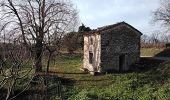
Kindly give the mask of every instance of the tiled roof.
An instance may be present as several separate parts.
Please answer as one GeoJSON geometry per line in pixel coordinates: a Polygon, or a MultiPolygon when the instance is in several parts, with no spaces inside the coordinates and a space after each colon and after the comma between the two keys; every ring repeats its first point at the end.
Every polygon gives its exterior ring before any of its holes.
{"type": "Polygon", "coordinates": [[[142,33],[138,30],[129,24],[123,21],[124,22],[121,22],[114,24],[101,27],[91,31],[87,33],[84,34],[87,34],[100,33],[108,30],[116,27],[120,25],[126,25],[136,31],[142,35],[142,33]]]}

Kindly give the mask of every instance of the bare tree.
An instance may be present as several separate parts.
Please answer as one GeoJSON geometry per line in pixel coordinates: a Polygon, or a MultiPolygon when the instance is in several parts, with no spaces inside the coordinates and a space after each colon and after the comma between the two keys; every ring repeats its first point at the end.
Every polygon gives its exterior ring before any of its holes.
{"type": "Polygon", "coordinates": [[[150,43],[155,44],[159,42],[159,33],[160,32],[156,31],[155,32],[151,34],[150,39],[150,43]]]}
{"type": "Polygon", "coordinates": [[[148,46],[149,40],[149,36],[145,34],[141,36],[141,47],[144,48],[148,46]]]}
{"type": "Polygon", "coordinates": [[[160,41],[166,43],[170,42],[169,41],[169,37],[168,34],[164,33],[163,33],[161,34],[160,35],[160,41]]]}
{"type": "Polygon", "coordinates": [[[145,34],[141,36],[141,43],[147,43],[148,41],[148,37],[149,39],[148,35],[145,34]]]}
{"type": "Polygon", "coordinates": [[[1,42],[0,45],[0,94],[1,92],[0,100],[6,100],[21,99],[19,98],[25,99],[29,97],[29,98],[37,100],[45,99],[54,100],[55,96],[56,97],[62,98],[62,87],[59,79],[55,76],[51,76],[45,73],[35,73],[33,60],[32,51],[27,49],[23,43],[21,42],[20,38],[15,38],[7,36],[6,37],[3,33],[0,37],[1,42]],[[29,90],[32,90],[33,94],[31,93],[30,95],[29,90]],[[51,90],[48,89],[52,87],[54,88],[51,90]],[[24,96],[23,98],[21,95],[22,93],[24,96]],[[55,83],[55,84],[52,83],[56,82],[55,83]],[[50,93],[53,92],[53,94],[50,93]]]}
{"type": "Polygon", "coordinates": [[[36,69],[36,72],[41,71],[42,71],[42,58],[43,50],[48,50],[50,53],[49,59],[50,57],[52,52],[59,49],[61,39],[62,39],[63,35],[69,31],[73,31],[77,24],[78,20],[77,12],[72,3],[68,0],[0,0],[1,5],[1,10],[0,14],[1,16],[0,20],[2,25],[1,30],[6,30],[10,36],[15,37],[19,37],[23,40],[21,42],[30,50],[33,52],[34,56],[34,61],[36,69]],[[58,48],[53,48],[57,46],[58,48]]]}
{"type": "Polygon", "coordinates": [[[170,30],[170,1],[168,0],[161,0],[161,4],[159,8],[154,12],[154,22],[158,22],[162,23],[163,26],[168,29],[169,32],[170,30]]]}

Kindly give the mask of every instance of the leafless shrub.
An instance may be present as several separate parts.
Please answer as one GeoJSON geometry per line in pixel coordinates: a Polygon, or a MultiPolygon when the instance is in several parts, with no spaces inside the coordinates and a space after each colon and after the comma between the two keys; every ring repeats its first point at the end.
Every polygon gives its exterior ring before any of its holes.
{"type": "Polygon", "coordinates": [[[33,75],[33,64],[32,62],[33,60],[31,56],[31,53],[21,44],[16,43],[12,42],[12,43],[5,42],[0,44],[0,72],[1,70],[0,77],[0,91],[2,88],[6,88],[7,89],[6,98],[4,99],[8,100],[12,100],[10,99],[14,98],[20,94],[27,89],[31,81],[31,79],[33,75]],[[23,90],[19,93],[14,95],[14,91],[18,86],[17,82],[23,80],[25,78],[29,78],[30,80],[23,82],[23,83],[27,85],[23,85],[23,90]],[[11,97],[12,96],[14,97],[11,97]]]}

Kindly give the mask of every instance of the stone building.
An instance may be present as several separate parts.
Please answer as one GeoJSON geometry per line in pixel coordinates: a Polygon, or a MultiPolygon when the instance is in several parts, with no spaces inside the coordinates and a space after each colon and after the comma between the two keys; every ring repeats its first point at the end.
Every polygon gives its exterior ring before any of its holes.
{"type": "Polygon", "coordinates": [[[139,61],[140,57],[140,38],[142,34],[142,33],[130,25],[125,22],[122,22],[115,24],[99,28],[95,30],[85,33],[84,34],[84,57],[83,64],[84,62],[83,69],[86,70],[87,70],[91,72],[91,73],[98,72],[117,71],[127,71],[129,70],[131,65],[139,61]]]}

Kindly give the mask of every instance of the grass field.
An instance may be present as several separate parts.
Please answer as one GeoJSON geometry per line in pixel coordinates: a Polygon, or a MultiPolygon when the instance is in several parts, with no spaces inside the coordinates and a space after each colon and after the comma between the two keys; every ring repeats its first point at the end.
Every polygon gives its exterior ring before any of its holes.
{"type": "Polygon", "coordinates": [[[163,51],[164,50],[166,49],[163,48],[141,48],[141,56],[154,56],[163,51]]]}
{"type": "Polygon", "coordinates": [[[92,76],[92,75],[81,72],[80,69],[82,66],[82,57],[81,55],[77,55],[71,56],[64,55],[59,57],[58,56],[57,60],[51,70],[52,71],[60,77],[62,78],[62,83],[64,87],[63,89],[64,97],[63,99],[74,100],[170,100],[170,62],[156,61],[155,61],[148,59],[143,59],[140,65],[137,65],[139,69],[128,73],[114,73],[110,74],[108,73],[100,75],[92,76]]]}
{"type": "MultiPolygon", "coordinates": [[[[170,62],[166,61],[155,60],[148,58],[142,58],[139,64],[135,65],[133,70],[129,72],[123,73],[109,73],[101,74],[94,76],[91,75],[87,73],[80,71],[80,67],[81,69],[83,65],[83,58],[82,54],[77,54],[73,55],[63,54],[64,55],[60,55],[55,59],[56,60],[51,62],[50,72],[56,80],[58,77],[61,82],[61,88],[62,100],[170,100],[170,62]]],[[[163,49],[155,50],[157,49],[144,49],[140,51],[142,51],[142,55],[149,56],[153,56],[157,54],[161,51],[163,51],[163,49]],[[154,51],[156,53],[151,53],[154,51]],[[149,51],[151,52],[146,52],[149,51]]],[[[57,84],[58,81],[50,81],[50,91],[49,89],[50,96],[54,94],[55,96],[56,94],[56,89],[60,89],[57,84]]],[[[22,94],[15,100],[23,100],[23,97],[29,100],[35,100],[33,99],[28,99],[27,94],[22,94]]],[[[25,93],[29,92],[34,93],[34,92],[29,89],[29,90],[25,92],[25,93]]],[[[32,86],[33,89],[37,86],[32,86]]],[[[44,92],[43,94],[39,97],[44,96],[44,92]]],[[[44,97],[49,99],[51,97],[44,97]]]]}

